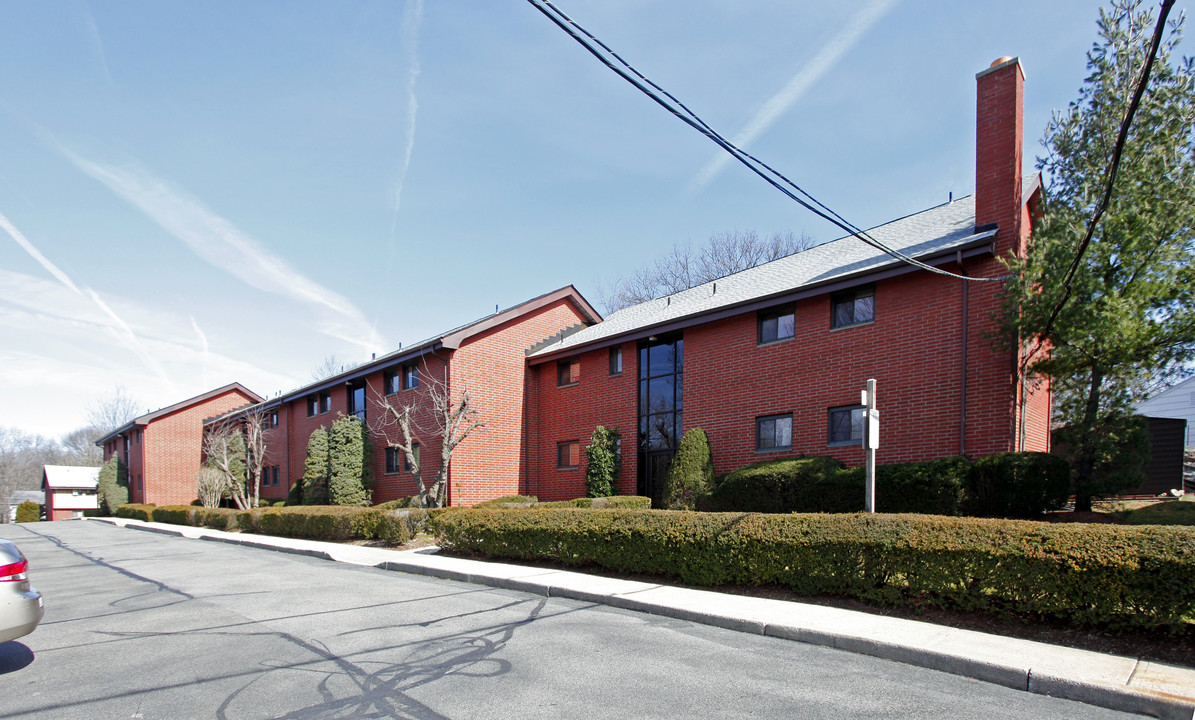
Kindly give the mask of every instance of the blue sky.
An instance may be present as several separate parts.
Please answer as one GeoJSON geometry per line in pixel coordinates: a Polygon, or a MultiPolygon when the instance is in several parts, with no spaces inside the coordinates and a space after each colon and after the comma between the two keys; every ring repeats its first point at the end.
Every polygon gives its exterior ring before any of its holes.
{"type": "MultiPolygon", "coordinates": [[[[55,436],[81,425],[87,406],[122,385],[148,411],[235,380],[266,396],[304,384],[323,357],[361,361],[569,283],[597,303],[598,287],[683,242],[733,230],[805,232],[820,242],[841,235],[736,165],[717,164],[717,149],[604,68],[525,2],[350,0],[339,2],[96,2],[61,0],[45,3],[0,2],[0,351],[0,423],[55,436]]],[[[726,135],[744,138],[750,149],[853,222],[866,228],[973,191],[975,74],[1001,55],[1020,56],[1026,71],[1026,143],[1030,166],[1050,112],[1077,97],[1099,4],[1088,1],[950,3],[885,0],[858,2],[560,0],[562,8],[726,135]]]]}

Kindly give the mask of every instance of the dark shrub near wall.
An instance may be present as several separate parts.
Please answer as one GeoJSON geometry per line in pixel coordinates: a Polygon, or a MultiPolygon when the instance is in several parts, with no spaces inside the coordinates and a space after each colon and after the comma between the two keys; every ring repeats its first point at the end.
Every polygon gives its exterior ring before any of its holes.
{"type": "Polygon", "coordinates": [[[1061,508],[1067,501],[1070,490],[1070,475],[1068,463],[1060,457],[1047,453],[1003,453],[981,458],[975,462],[971,470],[968,497],[964,509],[965,514],[981,516],[1030,518],[1037,517],[1047,511],[1061,508]]]}
{"type": "MultiPolygon", "coordinates": [[[[1033,518],[1066,502],[1068,490],[1068,471],[1066,462],[1046,453],[1005,453],[980,459],[974,463],[960,456],[921,462],[877,466],[876,508],[879,512],[1033,518]]],[[[844,469],[837,460],[825,456],[760,462],[740,468],[721,479],[708,499],[699,504],[699,509],[714,511],[765,512],[856,512],[864,510],[864,468],[844,469]]]]}

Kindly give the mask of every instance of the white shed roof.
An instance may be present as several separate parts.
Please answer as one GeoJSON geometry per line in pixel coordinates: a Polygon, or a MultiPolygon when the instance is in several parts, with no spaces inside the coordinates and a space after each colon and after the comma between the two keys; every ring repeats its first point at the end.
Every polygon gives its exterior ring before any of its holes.
{"type": "Polygon", "coordinates": [[[99,467],[60,466],[46,465],[44,469],[44,478],[45,486],[51,489],[95,489],[98,484],[99,467]]]}

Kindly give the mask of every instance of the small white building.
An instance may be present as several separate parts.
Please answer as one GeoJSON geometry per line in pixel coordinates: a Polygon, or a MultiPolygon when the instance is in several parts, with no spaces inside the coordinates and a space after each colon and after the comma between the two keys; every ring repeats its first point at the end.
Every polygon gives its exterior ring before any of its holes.
{"type": "Polygon", "coordinates": [[[1195,446],[1195,436],[1191,430],[1195,423],[1195,377],[1191,377],[1157,394],[1136,406],[1136,413],[1143,416],[1164,418],[1183,419],[1187,421],[1185,440],[1185,447],[1195,446]]]}
{"type": "Polygon", "coordinates": [[[43,474],[43,488],[45,495],[45,520],[58,520],[83,517],[85,510],[98,510],[98,499],[97,494],[99,467],[56,466],[46,465],[43,474]]]}

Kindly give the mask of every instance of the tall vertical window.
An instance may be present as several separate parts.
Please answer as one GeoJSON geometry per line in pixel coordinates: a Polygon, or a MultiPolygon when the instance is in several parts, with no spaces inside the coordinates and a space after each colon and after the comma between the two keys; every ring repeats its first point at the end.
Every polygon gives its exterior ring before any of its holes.
{"type": "Polygon", "coordinates": [[[622,349],[620,345],[609,349],[609,374],[612,376],[621,375],[623,368],[622,349]]]}
{"type": "Polygon", "coordinates": [[[855,445],[862,444],[864,433],[865,408],[861,405],[831,407],[828,411],[828,444],[833,445],[855,445]]]}
{"type": "Polygon", "coordinates": [[[793,338],[795,334],[795,312],[793,304],[787,304],[782,306],[763,310],[758,313],[758,344],[765,344],[793,338]]]}
{"type": "Polygon", "coordinates": [[[319,393],[319,401],[320,413],[328,413],[331,409],[331,395],[330,391],[326,391],[319,393]]]}
{"type": "Polygon", "coordinates": [[[352,382],[348,386],[348,414],[356,416],[363,424],[366,419],[366,385],[364,380],[360,380],[352,382]]]}
{"type": "Polygon", "coordinates": [[[653,336],[639,346],[638,369],[639,386],[638,419],[638,494],[652,498],[653,507],[662,508],[664,487],[682,430],[684,347],[684,339],[678,334],[659,338],[653,336]]]}
{"type": "Polygon", "coordinates": [[[267,413],[266,412],[264,425],[268,428],[273,428],[278,426],[279,422],[278,411],[272,411],[267,413]]]}
{"type": "Polygon", "coordinates": [[[580,379],[580,363],[578,358],[568,358],[557,362],[557,380],[558,387],[561,387],[578,383],[580,379]]]}
{"type": "Polygon", "coordinates": [[[403,378],[402,385],[403,389],[408,390],[413,389],[419,386],[419,373],[418,366],[414,363],[403,365],[403,378]]]}
{"type": "Polygon", "coordinates": [[[766,416],[756,418],[756,450],[762,452],[786,450],[790,450],[792,446],[792,414],[787,414],[766,416]]]}
{"type": "Polygon", "coordinates": [[[385,450],[385,473],[390,474],[399,472],[401,465],[401,459],[402,452],[399,448],[387,447],[385,450]]]}
{"type": "Polygon", "coordinates": [[[272,485],[276,486],[279,485],[280,479],[280,465],[276,465],[272,467],[272,485]]]}
{"type": "Polygon", "coordinates": [[[836,293],[831,296],[832,312],[832,328],[839,328],[874,322],[874,304],[875,294],[874,285],[867,285],[862,287],[836,293]]]}
{"type": "Polygon", "coordinates": [[[557,469],[571,469],[579,467],[580,463],[580,454],[579,441],[575,440],[557,443],[557,469]]]}
{"type": "MultiPolygon", "coordinates": [[[[405,472],[413,472],[413,466],[411,460],[403,452],[402,463],[402,467],[405,472]]],[[[420,443],[412,443],[412,453],[416,466],[420,461],[420,443]]]]}

